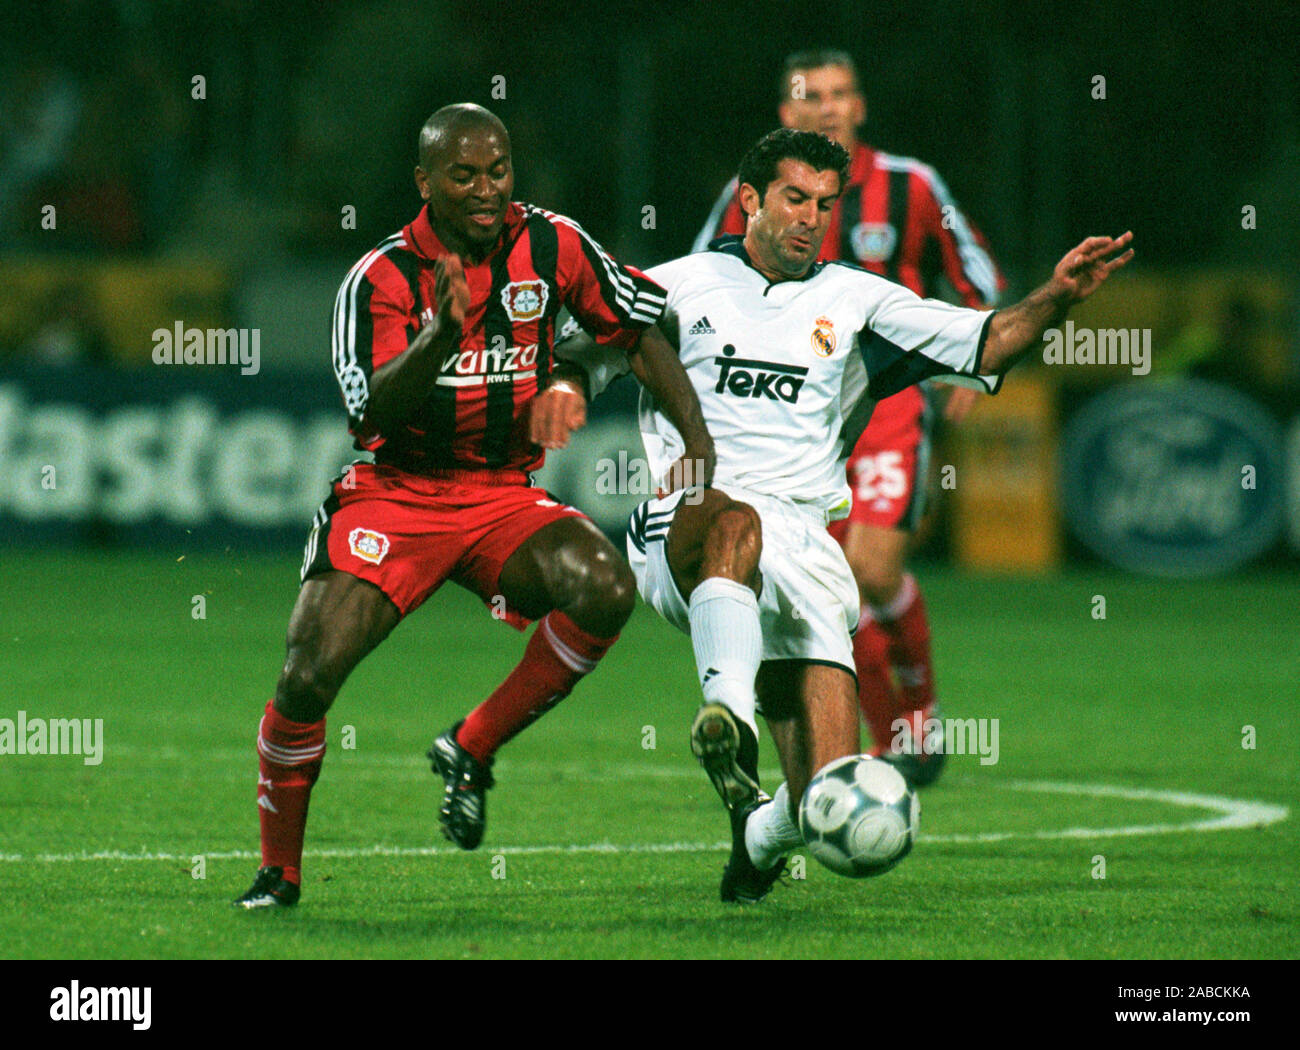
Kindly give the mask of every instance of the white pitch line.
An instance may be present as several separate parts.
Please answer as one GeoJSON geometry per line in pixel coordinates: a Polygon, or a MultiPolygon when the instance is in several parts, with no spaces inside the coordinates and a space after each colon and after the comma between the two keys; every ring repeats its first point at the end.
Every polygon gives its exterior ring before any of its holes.
{"type": "Polygon", "coordinates": [[[1217,816],[1180,824],[1165,823],[1104,828],[1074,828],[1016,832],[990,832],[964,835],[918,836],[918,841],[956,843],[985,843],[1018,838],[1035,840],[1089,838],[1232,830],[1268,826],[1286,819],[1290,815],[1287,807],[1263,802],[1168,790],[1132,788],[1113,785],[1023,781],[1012,781],[998,785],[1010,790],[1116,798],[1135,801],[1150,801],[1190,808],[1210,809],[1217,812],[1217,816]]]}
{"type": "MultiPolygon", "coordinates": [[[[919,842],[939,844],[979,844],[1017,839],[1050,840],[1219,831],[1268,826],[1288,818],[1289,808],[1275,804],[1169,790],[1133,788],[1116,785],[1023,781],[987,785],[1011,790],[1157,802],[1176,806],[1213,810],[1219,815],[1182,824],[1165,823],[1104,828],[1075,828],[1012,832],[988,832],[972,834],[919,835],[919,842]]],[[[615,844],[606,842],[575,845],[551,844],[531,846],[507,846],[485,849],[483,855],[610,854],[660,854],[728,851],[729,843],[712,844],[695,842],[615,844]]],[[[106,851],[59,854],[0,854],[0,862],[60,863],[93,861],[149,861],[190,863],[198,855],[210,860],[259,860],[260,854],[255,851],[238,850],[185,853],[106,851]]],[[[368,847],[330,848],[304,851],[307,857],[329,859],[351,859],[375,856],[428,857],[457,855],[464,851],[448,847],[406,847],[379,845],[368,847]]],[[[655,774],[671,775],[666,768],[655,774]]]]}
{"type": "MultiPolygon", "coordinates": [[[[629,844],[599,843],[572,845],[507,846],[483,850],[480,855],[597,854],[624,854],[691,853],[731,849],[729,843],[710,844],[704,843],[678,842],[655,844],[629,844]]],[[[258,851],[232,850],[184,854],[149,852],[101,851],[93,853],[67,854],[39,854],[25,857],[17,854],[0,854],[0,861],[16,862],[57,863],[84,861],[149,861],[190,863],[199,855],[208,860],[256,860],[261,858],[258,851]]],[[[368,847],[329,848],[303,851],[306,858],[327,859],[352,859],[368,857],[426,857],[459,855],[466,852],[454,847],[405,847],[377,845],[368,847]]]]}

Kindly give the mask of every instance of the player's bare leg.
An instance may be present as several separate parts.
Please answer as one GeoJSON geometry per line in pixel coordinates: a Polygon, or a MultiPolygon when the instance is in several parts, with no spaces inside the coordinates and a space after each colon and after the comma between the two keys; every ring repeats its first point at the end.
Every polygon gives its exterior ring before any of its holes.
{"type": "Polygon", "coordinates": [[[854,642],[860,706],[871,730],[877,753],[898,765],[909,781],[923,786],[936,780],[943,765],[942,738],[927,738],[923,730],[935,709],[930,633],[924,602],[914,579],[904,568],[910,537],[907,532],[851,522],[843,540],[844,551],[859,587],[863,614],[854,642]],[[904,719],[908,728],[900,739],[896,721],[904,719]]]}
{"type": "Polygon", "coordinates": [[[733,499],[717,489],[710,488],[686,494],[678,505],[667,539],[669,565],[681,594],[689,599],[695,588],[708,578],[717,577],[745,585],[757,594],[759,587],[758,566],[762,548],[761,525],[757,512],[749,505],[733,499]]]}
{"type": "Polygon", "coordinates": [[[722,900],[760,900],[783,871],[786,855],[803,842],[798,826],[797,805],[814,773],[838,757],[859,753],[859,720],[852,676],[843,668],[792,660],[763,662],[757,676],[757,693],[779,755],[785,779],[772,797],[746,809],[744,822],[735,831],[732,855],[722,879],[722,900]]]}
{"type": "Polygon", "coordinates": [[[525,541],[504,566],[499,580],[502,593],[508,604],[532,619],[540,619],[552,610],[561,611],[586,631],[605,638],[616,635],[628,621],[635,604],[636,584],[627,562],[590,520],[576,516],[547,525],[525,541]]]}
{"type": "Polygon", "coordinates": [[[498,581],[506,605],[539,622],[528,642],[523,659],[493,694],[464,719],[436,739],[429,756],[447,784],[439,816],[447,837],[466,850],[478,846],[486,825],[485,792],[494,784],[490,769],[496,751],[562,700],[612,646],[635,605],[635,579],[623,558],[590,521],[575,516],[546,525],[524,541],[504,565],[498,581]]]}
{"type": "Polygon", "coordinates": [[[343,571],[331,570],[304,581],[290,618],[286,648],[286,659],[277,685],[274,708],[294,722],[313,722],[323,719],[347,676],[390,633],[402,617],[397,608],[377,586],[343,571]]]}
{"type": "Polygon", "coordinates": [[[301,860],[311,790],[319,775],[325,749],[325,716],[350,672],[400,622],[400,612],[376,586],[341,571],[329,571],[304,581],[290,619],[286,656],[273,699],[268,705],[259,727],[257,746],[259,757],[258,802],[261,831],[262,866],[252,887],[236,902],[250,909],[292,905],[298,899],[301,882],[301,860]]]}
{"type": "Polygon", "coordinates": [[[667,537],[668,564],[680,593],[688,600],[691,635],[704,701],[691,725],[691,748],[731,813],[751,806],[760,796],[757,767],[758,751],[754,682],[763,648],[757,601],[762,535],[760,515],[750,506],[714,489],[694,490],[678,503],[667,537]]]}
{"type": "Polygon", "coordinates": [[[761,666],[757,681],[759,698],[780,759],[793,813],[814,774],[835,759],[860,753],[860,733],[855,690],[852,676],[842,668],[800,661],[768,661],[761,666]]]}

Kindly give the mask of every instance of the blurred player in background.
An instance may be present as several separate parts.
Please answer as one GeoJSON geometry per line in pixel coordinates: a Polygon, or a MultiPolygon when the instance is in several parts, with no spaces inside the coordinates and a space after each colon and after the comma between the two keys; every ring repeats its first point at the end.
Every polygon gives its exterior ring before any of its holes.
{"type": "MultiPolygon", "coordinates": [[[[703,698],[691,730],[692,747],[730,813],[733,848],[719,887],[723,902],[762,900],[784,867],[785,854],[803,842],[797,824],[798,805],[814,773],[836,759],[859,753],[859,722],[850,634],[859,619],[859,594],[849,564],[826,526],[849,515],[851,501],[841,453],[858,438],[872,403],[933,375],[995,393],[1006,370],[1041,343],[1042,334],[1132,257],[1130,235],[1087,239],[1058,263],[1051,280],[1021,302],[1000,311],[976,310],[918,297],[903,286],[841,261],[816,261],[850,168],[848,151],[822,134],[782,128],[764,137],[744,156],[738,178],[747,232],[715,239],[711,248],[653,267],[646,274],[668,291],[659,326],[676,347],[718,450],[714,483],[690,500],[681,491],[644,502],[629,521],[628,554],[643,599],[666,620],[691,636],[703,698]],[[759,787],[757,714],[762,712],[786,777],[770,800],[759,787]]],[[[647,387],[640,402],[640,428],[652,471],[662,474],[691,447],[647,387]]],[[[566,335],[557,352],[589,368],[588,389],[595,392],[619,372],[617,348],[603,354],[587,337],[566,335]]]]}
{"type": "MultiPolygon", "coordinates": [[[[859,703],[876,745],[874,752],[894,761],[912,784],[929,785],[939,774],[943,761],[941,730],[924,742],[920,731],[936,708],[929,629],[925,606],[914,577],[905,571],[906,548],[923,515],[933,416],[924,388],[915,384],[881,401],[847,460],[854,505],[848,520],[836,523],[831,532],[844,548],[861,594],[862,617],[854,637],[859,703]],[[908,723],[895,751],[893,723],[902,717],[908,723]]],[[[1004,282],[977,229],[962,215],[936,171],[914,159],[879,152],[857,138],[867,110],[854,63],[845,51],[803,51],[787,58],[780,80],[779,118],[785,127],[823,133],[843,146],[852,158],[848,184],[835,206],[818,259],[848,261],[898,282],[922,297],[936,296],[939,276],[945,276],[966,307],[992,307],[1004,282]]],[[[745,219],[735,179],[725,189],[693,248],[701,252],[718,235],[745,233],[745,219]]],[[[963,416],[979,393],[952,387],[945,413],[953,421],[963,416]]]]}
{"type": "MultiPolygon", "coordinates": [[[[582,391],[550,374],[556,315],[564,305],[599,344],[628,352],[636,373],[688,434],[688,451],[708,476],[714,454],[693,393],[673,349],[651,326],[663,309],[665,291],[637,271],[617,263],[572,220],[511,199],[514,180],[508,131],[494,115],[477,105],[455,105],[438,110],[422,128],[415,180],[426,205],[411,223],[366,254],[348,273],[337,296],[333,324],[333,361],[356,446],[374,453],[375,464],[356,463],[343,472],[316,516],[303,559],[302,587],[289,624],[286,661],[257,733],[262,864],[252,887],[235,903],[251,908],[291,906],[300,896],[302,852],[309,800],[325,751],[325,715],[349,673],[396,625],[449,579],[472,591],[518,628],[540,619],[520,663],[491,696],[435,740],[428,756],[446,783],[439,816],[446,836],[470,850],[482,840],[493,754],[563,698],[612,646],[633,608],[636,586],[626,561],[586,517],[534,486],[531,474],[585,417],[582,391]]],[[[436,649],[429,654],[431,683],[445,689],[436,649]]]]}

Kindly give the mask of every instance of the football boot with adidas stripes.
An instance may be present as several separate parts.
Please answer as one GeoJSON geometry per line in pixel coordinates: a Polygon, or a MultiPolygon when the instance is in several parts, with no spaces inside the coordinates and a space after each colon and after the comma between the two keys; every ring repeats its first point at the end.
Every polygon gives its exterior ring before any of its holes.
{"type": "Polygon", "coordinates": [[[432,764],[432,771],[445,779],[445,789],[439,816],[444,835],[462,849],[473,850],[481,843],[486,825],[486,791],[495,784],[491,769],[492,762],[482,763],[458,744],[455,735],[464,721],[458,723],[436,738],[427,754],[432,764]]]}

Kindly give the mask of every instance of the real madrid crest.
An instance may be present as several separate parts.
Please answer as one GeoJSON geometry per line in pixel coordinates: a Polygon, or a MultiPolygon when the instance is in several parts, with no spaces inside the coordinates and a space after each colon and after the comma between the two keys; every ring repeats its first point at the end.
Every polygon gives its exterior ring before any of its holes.
{"type": "Polygon", "coordinates": [[[811,340],[814,352],[821,357],[830,357],[836,348],[836,339],[833,320],[825,316],[820,316],[815,320],[811,340]]]}
{"type": "Polygon", "coordinates": [[[541,317],[546,308],[548,297],[548,289],[545,281],[539,280],[511,282],[502,289],[501,299],[511,321],[516,322],[525,322],[541,317]]]}
{"type": "Polygon", "coordinates": [[[861,262],[884,262],[892,256],[897,240],[897,232],[890,223],[874,223],[862,222],[854,226],[850,235],[850,241],[853,252],[861,262]]]}

